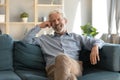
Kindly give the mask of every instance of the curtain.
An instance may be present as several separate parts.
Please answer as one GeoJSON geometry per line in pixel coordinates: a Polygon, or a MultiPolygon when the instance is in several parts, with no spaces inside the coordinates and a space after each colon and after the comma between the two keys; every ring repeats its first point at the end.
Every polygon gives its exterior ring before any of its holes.
{"type": "Polygon", "coordinates": [[[115,15],[116,21],[116,34],[119,34],[119,30],[120,18],[120,0],[116,0],[116,17],[115,15]]]}
{"type": "Polygon", "coordinates": [[[120,0],[107,0],[109,1],[107,7],[108,5],[108,34],[107,41],[111,43],[118,43],[116,44],[120,43],[119,34],[119,30],[120,16],[120,4],[119,6],[120,0]],[[113,35],[112,31],[115,27],[116,30],[114,31],[116,31],[113,35]],[[113,26],[113,20],[115,20],[115,26],[113,26]]]}

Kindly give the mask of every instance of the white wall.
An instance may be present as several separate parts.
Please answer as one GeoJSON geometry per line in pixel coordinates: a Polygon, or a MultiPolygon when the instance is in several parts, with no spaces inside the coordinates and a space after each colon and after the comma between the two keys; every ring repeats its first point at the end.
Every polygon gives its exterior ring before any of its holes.
{"type": "Polygon", "coordinates": [[[82,19],[81,25],[84,25],[89,22],[90,23],[92,23],[92,0],[81,0],[81,21],[82,19]]]}
{"type": "Polygon", "coordinates": [[[72,31],[72,29],[75,17],[75,13],[77,9],[77,7],[79,0],[64,0],[64,10],[68,21],[67,26],[68,30],[71,31],[72,31]]]}
{"type": "Polygon", "coordinates": [[[65,4],[64,5],[65,7],[64,8],[66,16],[67,16],[68,22],[67,26],[70,28],[67,30],[72,31],[73,23],[75,18],[75,14],[76,12],[77,6],[79,2],[80,1],[81,5],[81,25],[83,25],[89,22],[90,24],[92,21],[91,17],[92,19],[92,0],[69,0],[65,0],[65,4]]]}

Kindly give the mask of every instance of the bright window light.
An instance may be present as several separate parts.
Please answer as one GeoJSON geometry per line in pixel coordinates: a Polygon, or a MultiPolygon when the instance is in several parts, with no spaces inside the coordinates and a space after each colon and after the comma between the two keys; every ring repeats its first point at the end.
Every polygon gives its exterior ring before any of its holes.
{"type": "Polygon", "coordinates": [[[81,34],[81,28],[80,30],[81,20],[81,10],[80,1],[79,1],[76,12],[75,19],[72,21],[74,21],[73,26],[72,32],[79,34],[81,34]]]}
{"type": "Polygon", "coordinates": [[[98,37],[102,37],[100,36],[104,33],[108,33],[108,21],[106,20],[108,20],[107,16],[108,18],[107,13],[107,0],[92,0],[92,25],[97,28],[97,29],[99,33],[98,37]]]}

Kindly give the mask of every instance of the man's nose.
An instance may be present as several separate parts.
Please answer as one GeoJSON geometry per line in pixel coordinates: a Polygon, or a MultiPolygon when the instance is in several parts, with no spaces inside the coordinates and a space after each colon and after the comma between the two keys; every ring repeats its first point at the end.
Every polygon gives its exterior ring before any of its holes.
{"type": "Polygon", "coordinates": [[[59,24],[59,21],[57,20],[56,19],[55,24],[59,24]]]}

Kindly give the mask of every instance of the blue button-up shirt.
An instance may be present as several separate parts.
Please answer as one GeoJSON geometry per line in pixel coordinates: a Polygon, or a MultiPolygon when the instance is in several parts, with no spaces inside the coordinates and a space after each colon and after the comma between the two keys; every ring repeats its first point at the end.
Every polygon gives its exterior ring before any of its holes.
{"type": "Polygon", "coordinates": [[[98,39],[91,38],[82,36],[83,35],[79,35],[74,33],[67,33],[63,35],[56,34],[52,35],[53,34],[42,35],[39,37],[35,37],[36,34],[41,30],[39,26],[37,26],[35,27],[28,32],[28,33],[23,40],[24,41],[31,44],[35,44],[40,45],[40,46],[43,51],[47,66],[48,65],[50,65],[55,63],[55,57],[59,55],[60,54],[65,54],[72,58],[76,60],[78,60],[79,56],[79,52],[77,51],[80,51],[83,46],[86,49],[91,50],[94,45],[98,45],[100,49],[102,47],[104,42],[102,40],[98,39]]]}

